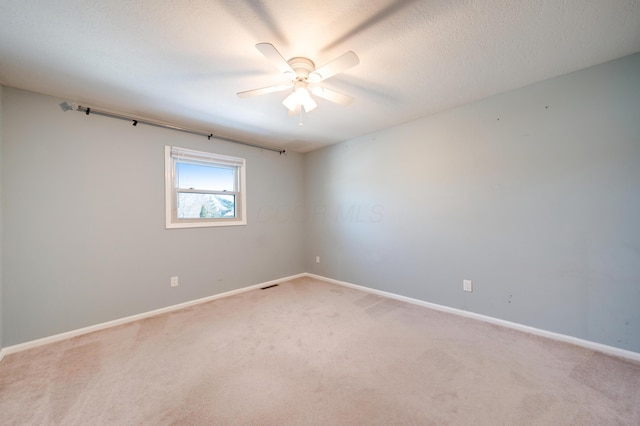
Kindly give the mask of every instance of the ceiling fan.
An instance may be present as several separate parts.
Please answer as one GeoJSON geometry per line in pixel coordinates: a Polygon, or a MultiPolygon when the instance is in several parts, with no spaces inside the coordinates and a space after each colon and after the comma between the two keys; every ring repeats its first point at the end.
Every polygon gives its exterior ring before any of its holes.
{"type": "Polygon", "coordinates": [[[295,115],[302,111],[309,112],[318,106],[311,94],[326,100],[343,105],[347,105],[354,101],[352,97],[326,88],[316,84],[360,63],[359,58],[354,52],[350,51],[316,69],[313,61],[304,57],[293,57],[287,61],[271,43],[257,43],[256,47],[273,65],[285,75],[287,83],[240,92],[236,94],[242,98],[282,91],[293,88],[292,92],[283,102],[290,115],[295,115]]]}

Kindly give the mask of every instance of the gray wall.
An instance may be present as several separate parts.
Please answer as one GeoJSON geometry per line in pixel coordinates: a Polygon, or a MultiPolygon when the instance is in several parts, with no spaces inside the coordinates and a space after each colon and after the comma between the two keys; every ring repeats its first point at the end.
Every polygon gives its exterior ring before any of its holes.
{"type": "Polygon", "coordinates": [[[3,232],[0,283],[0,345],[6,346],[306,271],[366,286],[640,352],[640,55],[635,55],[478,102],[304,155],[290,154],[286,156],[176,132],[60,110],[60,99],[6,87],[0,91],[1,228],[3,232]],[[246,157],[248,166],[249,225],[245,227],[164,230],[163,153],[164,144],[246,157]],[[476,291],[467,294],[461,290],[463,279],[473,279],[476,291]],[[171,275],[180,276],[180,287],[169,288],[171,275]]]}
{"type": "Polygon", "coordinates": [[[58,104],[63,100],[6,87],[3,96],[2,182],[4,235],[3,306],[4,347],[11,345],[303,272],[303,222],[284,220],[271,212],[293,210],[303,203],[303,156],[293,153],[285,155],[144,125],[133,126],[125,121],[70,111],[64,113],[58,104]],[[247,158],[248,226],[164,230],[164,144],[247,158]],[[170,278],[179,275],[180,287],[170,288],[170,278]]]}
{"type": "Polygon", "coordinates": [[[307,154],[305,161],[307,202],[311,219],[308,230],[306,271],[332,278],[639,352],[640,338],[640,55],[634,55],[507,93],[307,154]],[[462,292],[462,279],[474,280],[474,293],[462,292]],[[321,264],[315,263],[315,255],[321,256],[321,264]]]}
{"type": "Polygon", "coordinates": [[[2,242],[3,234],[3,222],[2,218],[3,214],[3,202],[4,198],[3,193],[2,183],[4,179],[2,172],[2,149],[3,131],[2,133],[3,123],[2,115],[3,107],[3,93],[4,87],[0,84],[0,351],[3,347],[3,274],[3,246],[2,242]]]}

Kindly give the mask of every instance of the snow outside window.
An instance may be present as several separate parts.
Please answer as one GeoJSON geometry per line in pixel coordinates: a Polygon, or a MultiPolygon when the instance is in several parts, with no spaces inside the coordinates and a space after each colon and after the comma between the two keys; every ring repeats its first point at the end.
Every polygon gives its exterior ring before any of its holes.
{"type": "Polygon", "coordinates": [[[166,228],[178,228],[241,225],[246,225],[245,166],[245,159],[175,147],[165,146],[166,224],[166,228]]]}

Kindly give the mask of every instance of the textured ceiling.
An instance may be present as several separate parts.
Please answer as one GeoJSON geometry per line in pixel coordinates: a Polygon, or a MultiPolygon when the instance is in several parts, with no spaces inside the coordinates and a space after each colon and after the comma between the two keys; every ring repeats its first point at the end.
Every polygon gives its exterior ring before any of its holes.
{"type": "Polygon", "coordinates": [[[469,102],[640,51],[640,0],[312,0],[237,1],[194,0],[172,1],[144,0],[0,0],[0,84],[40,92],[92,107],[159,120],[269,146],[305,152],[469,102]],[[302,117],[304,126],[298,126],[299,117],[290,117],[281,103],[288,92],[273,93],[243,100],[235,92],[282,83],[282,75],[254,46],[261,41],[273,43],[285,58],[307,56],[319,66],[350,50],[358,53],[360,64],[326,81],[326,87],[354,97],[352,105],[342,106],[318,99],[318,108],[302,117]]]}

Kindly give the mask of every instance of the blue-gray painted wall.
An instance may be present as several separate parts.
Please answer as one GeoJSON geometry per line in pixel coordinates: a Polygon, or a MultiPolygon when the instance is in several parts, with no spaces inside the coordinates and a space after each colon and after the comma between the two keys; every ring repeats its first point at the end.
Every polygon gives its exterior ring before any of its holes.
{"type": "Polygon", "coordinates": [[[303,203],[303,155],[292,153],[286,155],[145,125],[132,126],[130,122],[72,111],[64,112],[59,105],[63,100],[31,92],[5,87],[3,109],[2,180],[4,233],[3,308],[4,346],[8,346],[304,272],[303,223],[282,221],[270,214],[274,206],[297,206],[303,203]],[[242,226],[165,230],[164,145],[171,145],[246,158],[248,225],[242,226]],[[179,276],[179,287],[170,288],[170,276],[179,276]]]}
{"type": "Polygon", "coordinates": [[[640,54],[635,55],[559,77],[309,153],[305,158],[306,188],[311,219],[307,231],[307,271],[328,277],[634,351],[640,352],[640,54]],[[463,279],[473,280],[474,293],[462,292],[463,279]]]}
{"type": "MultiPolygon", "coordinates": [[[[3,346],[3,274],[3,260],[4,258],[3,253],[4,249],[3,238],[3,229],[4,223],[2,218],[3,214],[3,202],[4,198],[3,193],[3,187],[2,160],[2,146],[3,134],[2,127],[3,121],[2,117],[3,105],[3,92],[4,88],[0,84],[0,351],[2,350],[3,346]]],[[[0,352],[0,358],[2,356],[0,352]]]]}
{"type": "Polygon", "coordinates": [[[0,282],[0,344],[7,346],[306,271],[390,292],[640,352],[640,70],[640,55],[634,55],[513,91],[303,155],[291,153],[285,156],[227,143],[106,118],[62,111],[56,98],[12,88],[2,87],[0,117],[2,184],[2,278],[0,282]],[[246,227],[164,230],[164,145],[175,145],[247,158],[249,223],[246,227]],[[474,293],[462,292],[462,279],[474,280],[474,293]],[[169,276],[179,275],[180,287],[170,289],[169,276]]]}

